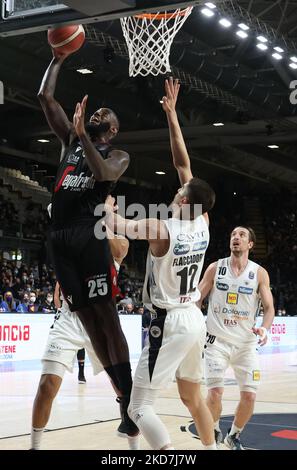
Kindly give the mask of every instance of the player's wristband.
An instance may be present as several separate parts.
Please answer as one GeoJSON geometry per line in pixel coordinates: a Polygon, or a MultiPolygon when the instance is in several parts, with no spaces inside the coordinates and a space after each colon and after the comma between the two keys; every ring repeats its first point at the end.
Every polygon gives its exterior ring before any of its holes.
{"type": "Polygon", "coordinates": [[[259,336],[261,340],[264,340],[267,336],[267,329],[265,327],[261,326],[260,328],[262,328],[260,329],[265,331],[260,335],[259,336]]]}

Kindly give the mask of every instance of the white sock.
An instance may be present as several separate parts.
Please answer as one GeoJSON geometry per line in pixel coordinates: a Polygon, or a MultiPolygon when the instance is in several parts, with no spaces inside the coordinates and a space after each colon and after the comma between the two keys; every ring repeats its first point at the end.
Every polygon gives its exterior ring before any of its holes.
{"type": "Polygon", "coordinates": [[[242,432],[243,428],[239,428],[233,424],[235,423],[233,421],[231,429],[229,433],[229,435],[234,435],[234,434],[242,432]]]}
{"type": "Polygon", "coordinates": [[[31,432],[31,449],[38,450],[40,450],[42,436],[43,434],[44,428],[36,428],[32,427],[31,432]]]}
{"type": "Polygon", "coordinates": [[[216,431],[220,431],[220,427],[219,422],[221,420],[216,420],[218,421],[214,422],[214,428],[216,431]]]}
{"type": "Polygon", "coordinates": [[[214,443],[210,445],[203,445],[203,450],[217,450],[217,446],[216,443],[214,443]]]}
{"type": "Polygon", "coordinates": [[[138,436],[129,437],[131,436],[128,437],[128,441],[129,449],[132,450],[140,450],[140,435],[136,435],[138,436]]]}

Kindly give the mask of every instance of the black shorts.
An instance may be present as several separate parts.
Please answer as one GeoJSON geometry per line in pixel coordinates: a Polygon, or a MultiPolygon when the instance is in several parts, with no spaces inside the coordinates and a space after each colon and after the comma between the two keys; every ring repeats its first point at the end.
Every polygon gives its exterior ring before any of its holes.
{"type": "Polygon", "coordinates": [[[117,283],[117,275],[111,254],[108,239],[98,240],[94,234],[94,223],[87,223],[74,226],[58,230],[52,229],[49,234],[51,255],[55,270],[57,279],[59,283],[63,294],[72,312],[92,304],[110,300],[116,296],[118,292],[117,283]]]}

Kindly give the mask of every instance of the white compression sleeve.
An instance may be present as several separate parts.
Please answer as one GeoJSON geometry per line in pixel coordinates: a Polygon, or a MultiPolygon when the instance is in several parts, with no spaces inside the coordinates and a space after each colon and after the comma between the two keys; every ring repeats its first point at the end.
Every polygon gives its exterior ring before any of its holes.
{"type": "Polygon", "coordinates": [[[159,390],[148,389],[137,387],[133,387],[132,390],[131,398],[128,412],[130,417],[137,425],[143,436],[153,449],[159,450],[167,446],[171,445],[172,448],[170,437],[166,428],[153,409],[153,405],[156,400],[159,390]]]}

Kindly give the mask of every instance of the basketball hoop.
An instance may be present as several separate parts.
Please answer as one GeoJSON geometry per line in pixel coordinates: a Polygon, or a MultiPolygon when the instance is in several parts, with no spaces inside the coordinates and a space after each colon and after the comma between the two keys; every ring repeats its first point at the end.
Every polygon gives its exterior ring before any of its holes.
{"type": "Polygon", "coordinates": [[[120,19],[123,32],[128,48],[130,62],[129,69],[129,75],[133,77],[139,75],[146,76],[150,74],[156,76],[160,74],[164,74],[171,71],[169,60],[171,46],[174,38],[192,11],[193,7],[188,7],[184,9],[178,9],[174,12],[152,13],[146,13],[134,16],[122,18],[120,19]]]}

